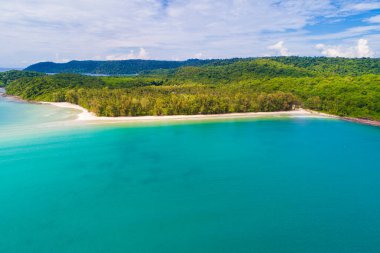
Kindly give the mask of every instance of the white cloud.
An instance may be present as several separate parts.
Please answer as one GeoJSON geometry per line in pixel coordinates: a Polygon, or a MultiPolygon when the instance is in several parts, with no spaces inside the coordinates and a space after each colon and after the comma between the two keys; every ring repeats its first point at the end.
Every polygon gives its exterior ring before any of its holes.
{"type": "Polygon", "coordinates": [[[368,25],[366,26],[362,26],[352,27],[340,32],[331,33],[320,35],[315,35],[307,36],[306,38],[310,40],[333,40],[331,39],[339,40],[346,39],[344,38],[362,37],[365,35],[380,31],[380,25],[368,25]]]}
{"type": "Polygon", "coordinates": [[[287,49],[284,45],[284,41],[280,41],[275,44],[268,47],[268,49],[272,50],[276,52],[276,55],[285,56],[289,56],[290,54],[288,48],[287,49]]]}
{"type": "Polygon", "coordinates": [[[132,50],[127,54],[116,54],[108,55],[104,58],[107,60],[120,60],[137,59],[149,59],[149,55],[147,51],[143,48],[140,48],[138,53],[134,53],[136,52],[133,50],[132,50]]]}
{"type": "Polygon", "coordinates": [[[374,56],[374,52],[372,51],[368,45],[368,41],[364,39],[360,39],[359,41],[358,39],[358,45],[357,43],[356,49],[357,57],[372,57],[374,56]]]}
{"type": "Polygon", "coordinates": [[[373,10],[380,9],[380,3],[378,2],[369,2],[365,3],[351,4],[347,6],[347,9],[351,10],[360,11],[368,11],[373,10]]]}
{"type": "Polygon", "coordinates": [[[134,54],[134,52],[132,51],[129,56],[129,59],[149,59],[149,55],[147,51],[143,48],[140,48],[139,52],[138,54],[134,54]]]}
{"type": "Polygon", "coordinates": [[[199,52],[200,53],[196,53],[193,57],[193,58],[198,59],[202,59],[203,55],[203,53],[199,52]]]}
{"type": "Polygon", "coordinates": [[[56,53],[55,57],[54,62],[59,63],[66,63],[70,61],[70,60],[66,58],[62,58],[61,59],[60,54],[56,53]]]}
{"type": "Polygon", "coordinates": [[[322,55],[324,55],[328,57],[336,57],[355,58],[370,57],[374,57],[374,53],[370,48],[368,45],[368,41],[365,39],[359,39],[356,46],[352,47],[347,47],[339,45],[340,46],[331,46],[323,44],[320,44],[316,45],[316,48],[321,51],[322,55]]]}
{"type": "Polygon", "coordinates": [[[371,23],[380,23],[380,15],[376,15],[378,16],[374,16],[365,20],[366,22],[371,23]]]}

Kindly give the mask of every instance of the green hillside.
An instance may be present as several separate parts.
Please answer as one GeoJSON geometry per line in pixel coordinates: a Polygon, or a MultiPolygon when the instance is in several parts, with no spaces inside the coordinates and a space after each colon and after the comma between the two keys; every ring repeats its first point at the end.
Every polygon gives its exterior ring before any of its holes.
{"type": "Polygon", "coordinates": [[[4,87],[5,86],[9,83],[20,78],[25,77],[31,77],[42,76],[45,74],[31,71],[25,71],[13,70],[9,70],[11,71],[1,72],[0,73],[0,87],[4,87]]]}
{"type": "Polygon", "coordinates": [[[148,71],[158,69],[172,69],[184,66],[198,66],[208,64],[214,60],[195,60],[179,61],[167,61],[145,60],[133,60],[111,61],[73,61],[66,63],[62,63],[44,62],[35,64],[30,66],[25,69],[27,71],[34,71],[46,73],[71,73],[94,74],[119,75],[125,75],[136,74],[144,71],[148,71]]]}

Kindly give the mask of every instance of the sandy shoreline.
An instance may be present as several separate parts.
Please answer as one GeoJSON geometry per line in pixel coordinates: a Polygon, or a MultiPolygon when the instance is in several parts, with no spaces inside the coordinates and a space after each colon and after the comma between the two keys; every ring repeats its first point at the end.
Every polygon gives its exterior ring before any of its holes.
{"type": "Polygon", "coordinates": [[[376,121],[372,120],[362,119],[346,117],[340,117],[340,119],[351,122],[362,124],[369,125],[373,126],[380,127],[380,121],[376,121]]]}
{"type": "MultiPolygon", "coordinates": [[[[160,116],[151,116],[117,117],[100,117],[78,105],[65,102],[42,102],[38,101],[39,104],[46,104],[62,108],[72,109],[80,111],[75,121],[81,122],[102,123],[133,122],[137,123],[175,121],[191,121],[214,120],[243,119],[273,117],[299,117],[322,118],[332,118],[372,126],[380,127],[380,121],[366,119],[347,117],[343,117],[302,108],[291,111],[265,112],[236,113],[224,114],[193,115],[182,115],[160,116]]],[[[4,88],[0,88],[0,96],[10,97],[17,100],[25,101],[15,96],[10,96],[6,94],[4,88]]]]}
{"type": "Polygon", "coordinates": [[[73,109],[81,111],[78,115],[76,121],[99,123],[104,122],[102,123],[131,122],[139,123],[144,122],[159,122],[182,121],[192,121],[215,120],[242,119],[273,117],[298,117],[321,118],[327,118],[338,119],[356,123],[380,127],[380,121],[338,116],[301,108],[296,110],[290,111],[266,112],[233,113],[225,114],[192,115],[181,115],[159,116],[151,116],[117,117],[100,117],[78,105],[65,102],[40,102],[43,104],[48,104],[62,108],[73,109]]]}
{"type": "Polygon", "coordinates": [[[348,117],[338,116],[330,114],[322,113],[315,111],[309,110],[305,110],[313,114],[317,114],[323,116],[331,118],[334,118],[342,120],[356,123],[373,126],[380,127],[380,121],[374,120],[365,119],[359,118],[348,117]]]}
{"type": "MultiPolygon", "coordinates": [[[[193,121],[216,120],[241,119],[275,117],[298,117],[321,118],[328,118],[337,119],[372,126],[380,127],[380,121],[348,117],[343,117],[302,108],[291,111],[265,112],[234,113],[224,114],[190,115],[181,115],[159,116],[151,116],[107,117],[100,117],[78,105],[66,102],[35,102],[41,104],[46,104],[62,108],[72,109],[80,111],[75,121],[81,122],[102,123],[133,122],[138,123],[176,121],[193,121]]],[[[15,96],[10,96],[6,94],[4,89],[0,90],[0,95],[13,98],[18,100],[25,101],[15,96]]]]}
{"type": "Polygon", "coordinates": [[[69,103],[67,102],[37,102],[41,104],[46,104],[62,108],[72,109],[76,110],[81,111],[78,115],[76,120],[80,121],[97,120],[98,120],[99,117],[94,114],[95,113],[90,112],[86,109],[78,105],[69,103]]]}
{"type": "Polygon", "coordinates": [[[89,111],[81,106],[65,102],[40,102],[43,104],[47,104],[63,108],[79,110],[80,112],[76,120],[78,121],[101,122],[143,122],[166,121],[185,121],[189,120],[193,121],[200,120],[210,120],[239,119],[243,119],[263,117],[310,117],[327,118],[331,118],[331,116],[326,114],[315,112],[308,111],[303,109],[299,109],[292,111],[266,112],[235,113],[225,114],[192,115],[181,115],[159,116],[151,116],[117,117],[100,117],[89,111]]]}

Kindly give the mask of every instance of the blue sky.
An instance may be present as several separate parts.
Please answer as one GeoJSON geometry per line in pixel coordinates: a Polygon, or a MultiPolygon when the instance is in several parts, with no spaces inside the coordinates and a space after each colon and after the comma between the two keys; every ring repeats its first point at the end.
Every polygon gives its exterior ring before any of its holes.
{"type": "Polygon", "coordinates": [[[332,0],[211,0],[45,0],[14,0],[2,2],[0,6],[0,67],[22,67],[41,61],[65,62],[71,60],[98,60],[149,59],[181,60],[191,58],[220,58],[288,55],[342,57],[380,57],[380,1],[332,0]]]}

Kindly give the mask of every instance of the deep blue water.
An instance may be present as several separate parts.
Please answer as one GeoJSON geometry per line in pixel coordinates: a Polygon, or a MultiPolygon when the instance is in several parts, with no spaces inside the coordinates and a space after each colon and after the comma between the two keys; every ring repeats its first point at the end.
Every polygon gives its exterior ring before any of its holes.
{"type": "Polygon", "coordinates": [[[380,128],[327,119],[288,118],[151,126],[61,126],[73,112],[46,106],[2,101],[0,105],[0,132],[8,138],[0,143],[0,252],[224,252],[380,252],[380,128]],[[39,122],[50,120],[61,125],[59,132],[39,122]],[[18,132],[30,128],[22,136],[18,132]],[[24,125],[18,115],[23,115],[24,125]]]}

